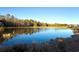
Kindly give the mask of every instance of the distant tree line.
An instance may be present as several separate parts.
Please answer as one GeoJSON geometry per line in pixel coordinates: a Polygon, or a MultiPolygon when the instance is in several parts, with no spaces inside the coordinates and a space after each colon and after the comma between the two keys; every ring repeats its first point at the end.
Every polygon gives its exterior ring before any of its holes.
{"type": "Polygon", "coordinates": [[[50,24],[37,21],[30,19],[19,19],[12,15],[8,14],[6,15],[0,15],[0,26],[11,27],[26,27],[33,26],[31,27],[36,26],[56,26],[58,25],[63,26],[67,26],[67,24],[50,24]]]}

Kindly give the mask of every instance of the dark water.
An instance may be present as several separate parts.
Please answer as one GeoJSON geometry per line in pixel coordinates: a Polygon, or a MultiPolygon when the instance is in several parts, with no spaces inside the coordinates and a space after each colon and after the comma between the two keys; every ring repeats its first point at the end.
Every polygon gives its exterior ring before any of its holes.
{"type": "Polygon", "coordinates": [[[5,31],[0,32],[1,33],[0,36],[1,37],[0,40],[0,46],[8,46],[16,44],[25,44],[23,43],[27,44],[31,44],[33,42],[39,43],[49,41],[50,39],[63,38],[72,37],[70,36],[74,34],[73,31],[74,30],[69,29],[55,28],[8,28],[4,30],[5,31]]]}

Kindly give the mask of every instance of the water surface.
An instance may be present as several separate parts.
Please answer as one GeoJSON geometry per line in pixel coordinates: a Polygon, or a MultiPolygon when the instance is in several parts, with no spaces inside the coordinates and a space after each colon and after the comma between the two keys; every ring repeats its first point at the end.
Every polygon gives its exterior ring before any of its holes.
{"type": "Polygon", "coordinates": [[[6,29],[2,32],[0,33],[2,33],[1,36],[3,39],[4,40],[0,41],[0,45],[3,46],[8,46],[18,44],[25,44],[23,43],[28,44],[30,44],[34,41],[37,43],[45,42],[50,40],[51,39],[61,38],[65,38],[72,37],[70,36],[74,34],[73,31],[74,30],[69,29],[55,28],[10,28],[8,29],[9,28],[6,29]]]}

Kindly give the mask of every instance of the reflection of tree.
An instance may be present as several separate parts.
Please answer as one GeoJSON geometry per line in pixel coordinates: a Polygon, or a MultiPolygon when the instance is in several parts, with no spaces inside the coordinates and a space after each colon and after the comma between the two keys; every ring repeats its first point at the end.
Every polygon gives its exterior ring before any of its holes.
{"type": "Polygon", "coordinates": [[[73,32],[75,35],[79,35],[79,29],[74,29],[73,32]]]}
{"type": "Polygon", "coordinates": [[[0,31],[0,45],[5,39],[3,37],[3,31],[0,31]]]}
{"type": "Polygon", "coordinates": [[[40,30],[39,28],[17,28],[13,29],[9,29],[10,33],[12,33],[14,35],[19,34],[23,34],[23,33],[27,34],[31,34],[37,32],[41,31],[40,30]]]}
{"type": "Polygon", "coordinates": [[[5,30],[4,31],[0,31],[0,43],[1,43],[5,40],[9,39],[18,34],[30,34],[30,35],[37,32],[44,30],[45,29],[37,28],[5,28],[5,30]]]}

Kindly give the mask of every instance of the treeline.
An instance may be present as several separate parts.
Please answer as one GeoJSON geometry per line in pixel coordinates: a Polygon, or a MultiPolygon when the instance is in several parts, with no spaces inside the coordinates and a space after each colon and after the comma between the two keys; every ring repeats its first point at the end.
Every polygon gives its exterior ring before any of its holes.
{"type": "Polygon", "coordinates": [[[62,26],[67,26],[67,24],[52,24],[44,23],[30,19],[19,19],[12,15],[8,14],[6,15],[0,15],[0,26],[11,27],[27,27],[31,26],[29,27],[38,26],[47,26],[45,27],[50,26],[59,26],[57,25],[62,26]]]}

